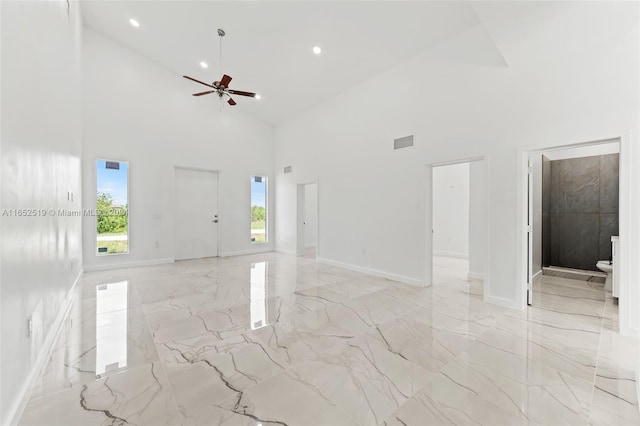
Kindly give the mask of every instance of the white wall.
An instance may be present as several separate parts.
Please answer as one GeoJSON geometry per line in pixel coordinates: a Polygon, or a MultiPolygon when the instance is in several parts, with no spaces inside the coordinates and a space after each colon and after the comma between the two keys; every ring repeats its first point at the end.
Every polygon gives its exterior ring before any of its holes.
{"type": "Polygon", "coordinates": [[[433,250],[435,255],[464,258],[468,258],[469,254],[469,190],[470,182],[469,163],[433,167],[433,250]]]}
{"type": "Polygon", "coordinates": [[[485,160],[469,162],[469,266],[468,274],[469,278],[483,279],[486,260],[487,243],[486,202],[485,179],[486,173],[485,160]]]}
{"type": "Polygon", "coordinates": [[[317,184],[307,184],[305,187],[305,220],[304,218],[305,226],[305,248],[316,247],[317,243],[317,211],[318,207],[317,200],[317,184]]]}
{"type": "MultiPolygon", "coordinates": [[[[631,134],[629,129],[636,129],[638,113],[638,50],[637,3],[580,2],[543,5],[554,8],[550,14],[521,15],[533,21],[523,27],[517,20],[502,28],[490,28],[508,34],[495,43],[505,52],[508,67],[472,61],[473,53],[462,49],[455,53],[469,61],[446,61],[428,51],[283,124],[276,129],[276,185],[277,243],[280,250],[291,251],[295,248],[295,183],[317,180],[322,181],[319,244],[326,259],[424,283],[428,255],[425,242],[425,195],[431,182],[425,175],[425,164],[485,156],[488,173],[488,269],[485,273],[485,298],[491,302],[519,308],[525,304],[519,266],[519,212],[518,193],[519,147],[574,143],[631,134]],[[393,138],[415,134],[415,148],[393,152],[393,138]],[[281,169],[291,164],[295,173],[283,175],[281,169]],[[527,32],[519,37],[509,37],[508,31],[527,32]],[[393,80],[393,90],[381,90],[393,80]]],[[[476,28],[459,37],[476,38],[486,30],[476,28]]],[[[640,241],[640,230],[629,227],[630,237],[640,241]]],[[[630,282],[640,282],[637,267],[630,282]]],[[[498,2],[491,7],[509,7],[498,2]]],[[[637,145],[636,134],[630,144],[637,145]]]]}
{"type": "Polygon", "coordinates": [[[542,270],[542,200],[543,196],[542,173],[542,154],[533,154],[529,157],[532,168],[533,209],[533,219],[532,236],[533,240],[532,267],[533,276],[542,270]]]}
{"type": "MultiPolygon", "coordinates": [[[[84,67],[83,117],[84,145],[83,153],[84,207],[95,207],[95,159],[129,161],[129,206],[130,210],[129,255],[95,256],[95,218],[86,218],[83,222],[85,267],[96,268],[118,265],[168,261],[174,258],[173,232],[174,165],[223,171],[220,175],[220,222],[221,256],[274,248],[272,243],[256,245],[250,243],[250,175],[268,176],[269,185],[273,185],[273,128],[242,112],[242,103],[254,100],[243,100],[234,108],[226,107],[220,112],[218,99],[214,96],[195,98],[190,95],[199,89],[198,85],[173,74],[87,28],[85,34],[83,63],[84,67]],[[161,244],[158,248],[153,247],[156,240],[161,244]]],[[[274,229],[273,213],[269,212],[268,230],[274,229]]],[[[273,187],[269,187],[268,205],[273,206],[273,187]]]]}
{"type": "MultiPolygon", "coordinates": [[[[3,210],[20,209],[77,209],[81,207],[80,154],[81,148],[80,101],[81,68],[80,64],[81,22],[77,3],[73,2],[67,15],[67,2],[14,2],[4,1],[0,3],[1,19],[1,110],[2,170],[1,202],[3,210]],[[74,193],[74,202],[69,201],[68,193],[74,193]]],[[[46,350],[60,322],[60,313],[82,266],[81,239],[81,219],[77,217],[59,217],[48,214],[43,217],[1,217],[1,283],[2,349],[0,423],[8,424],[21,409],[26,397],[30,380],[46,357],[46,350]],[[33,335],[27,336],[27,318],[33,319],[33,335]]]]}

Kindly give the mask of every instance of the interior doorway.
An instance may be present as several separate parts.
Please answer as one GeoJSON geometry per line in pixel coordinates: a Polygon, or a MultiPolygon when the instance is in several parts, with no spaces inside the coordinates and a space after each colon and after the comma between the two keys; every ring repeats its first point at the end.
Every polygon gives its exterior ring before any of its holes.
{"type": "Polygon", "coordinates": [[[487,259],[486,252],[487,240],[486,235],[486,197],[485,184],[486,178],[485,163],[483,157],[466,160],[430,165],[430,195],[427,199],[428,222],[427,227],[431,232],[427,271],[432,284],[457,288],[482,297],[484,292],[483,283],[487,259]]]}
{"type": "Polygon", "coordinates": [[[318,214],[319,210],[318,197],[318,185],[316,181],[311,183],[303,184],[298,184],[297,203],[297,236],[296,255],[315,259],[318,255],[318,214]]]}
{"type": "Polygon", "coordinates": [[[604,299],[608,293],[618,300],[617,288],[612,288],[614,266],[619,265],[614,259],[615,246],[619,235],[620,169],[620,139],[615,139],[528,151],[526,155],[524,215],[524,243],[523,276],[527,305],[536,305],[549,292],[551,287],[561,285],[578,288],[584,293],[589,293],[592,299],[604,299]]]}
{"type": "Polygon", "coordinates": [[[174,239],[175,251],[175,260],[181,260],[214,257],[219,256],[219,207],[218,195],[219,173],[214,171],[175,167],[175,218],[174,223],[175,235],[174,239]]]}

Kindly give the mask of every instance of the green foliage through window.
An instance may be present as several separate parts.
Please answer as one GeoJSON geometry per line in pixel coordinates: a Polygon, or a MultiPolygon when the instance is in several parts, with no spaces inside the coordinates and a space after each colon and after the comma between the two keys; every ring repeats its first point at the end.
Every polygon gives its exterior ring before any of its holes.
{"type": "Polygon", "coordinates": [[[264,222],[265,220],[266,215],[266,211],[264,207],[258,206],[252,206],[252,211],[251,209],[252,217],[252,222],[264,222]]]}
{"type": "Polygon", "coordinates": [[[97,197],[97,227],[98,235],[107,234],[127,234],[128,228],[128,217],[127,206],[115,206],[111,195],[104,193],[98,192],[97,197]]]}
{"type": "Polygon", "coordinates": [[[97,160],[96,165],[97,184],[96,197],[96,253],[100,255],[107,254],[128,253],[128,224],[128,163],[124,162],[97,160]]]}
{"type": "Polygon", "coordinates": [[[266,227],[267,219],[267,212],[266,208],[267,204],[267,177],[253,176],[251,178],[251,241],[255,243],[262,243],[267,241],[267,231],[266,227]]]}

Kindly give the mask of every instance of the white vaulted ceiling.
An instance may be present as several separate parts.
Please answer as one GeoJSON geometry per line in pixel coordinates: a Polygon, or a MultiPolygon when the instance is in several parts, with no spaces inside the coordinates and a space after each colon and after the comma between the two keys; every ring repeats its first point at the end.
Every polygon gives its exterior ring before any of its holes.
{"type": "MultiPolygon", "coordinates": [[[[219,79],[217,28],[222,28],[228,33],[223,42],[223,72],[233,77],[231,88],[259,92],[261,100],[238,98],[238,107],[271,124],[275,124],[336,95],[442,42],[479,24],[477,15],[468,3],[454,2],[293,2],[140,1],[93,1],[81,3],[86,26],[103,34],[169,70],[179,78],[183,73],[208,82],[219,79]],[[135,18],[142,25],[137,29],[131,28],[129,18],[135,18]],[[323,49],[320,56],[313,55],[312,48],[317,45],[323,49]],[[210,64],[206,71],[199,66],[201,60],[210,64]]],[[[206,88],[184,80],[185,96],[206,88]]],[[[214,96],[193,99],[204,102],[218,102],[214,96]]],[[[393,90],[393,81],[388,88],[381,88],[381,101],[386,90],[393,90]]]]}
{"type": "MultiPolygon", "coordinates": [[[[82,10],[86,26],[114,40],[167,69],[183,82],[186,97],[207,88],[180,78],[185,74],[209,82],[219,79],[219,41],[216,30],[221,27],[228,33],[223,42],[223,72],[234,77],[230,88],[259,92],[262,100],[239,98],[237,107],[268,123],[276,125],[390,69],[426,51],[430,60],[461,65],[508,68],[531,82],[527,90],[566,91],[581,76],[580,67],[591,66],[592,54],[615,46],[617,38],[638,24],[638,13],[629,13],[626,2],[454,1],[289,1],[152,1],[82,1],[82,10]],[[136,29],[128,23],[134,17],[142,25],[136,29]],[[322,54],[317,56],[312,53],[313,46],[322,47],[322,54]],[[201,69],[199,61],[207,61],[209,69],[201,69]]],[[[392,78],[388,85],[380,86],[380,102],[385,102],[385,93],[395,90],[392,78]]],[[[219,102],[215,96],[194,98],[194,102],[219,102]]],[[[601,87],[602,96],[607,96],[606,87],[601,87]]]]}

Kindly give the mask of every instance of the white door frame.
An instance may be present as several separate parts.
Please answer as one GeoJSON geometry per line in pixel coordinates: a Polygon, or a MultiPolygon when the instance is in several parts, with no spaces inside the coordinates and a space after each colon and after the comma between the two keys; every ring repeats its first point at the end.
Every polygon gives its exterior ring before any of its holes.
{"type": "MultiPolygon", "coordinates": [[[[622,235],[626,235],[629,212],[627,206],[629,201],[630,177],[626,161],[629,155],[629,148],[630,134],[622,136],[604,137],[585,142],[563,143],[551,143],[519,148],[517,158],[517,201],[518,205],[517,226],[517,256],[518,262],[517,271],[521,289],[519,293],[520,297],[519,306],[525,309],[527,302],[527,262],[530,255],[530,248],[527,242],[527,225],[528,203],[527,199],[529,158],[533,154],[539,154],[546,152],[599,145],[607,143],[620,142],[619,203],[619,220],[621,245],[624,239],[622,235]]],[[[623,248],[619,257],[621,265],[620,281],[627,280],[628,274],[627,250],[623,248]]],[[[621,297],[620,302],[620,309],[621,325],[624,310],[621,297]]]]}
{"type": "MultiPolygon", "coordinates": [[[[222,219],[222,210],[220,202],[221,182],[222,174],[221,170],[189,166],[174,165],[173,182],[173,186],[174,190],[172,194],[174,204],[175,206],[175,181],[176,169],[180,169],[187,170],[209,172],[217,174],[217,195],[218,216],[219,224],[222,219]]],[[[216,245],[217,245],[217,257],[221,257],[221,240],[222,228],[220,225],[218,228],[216,245]]],[[[174,237],[174,242],[176,241],[176,237],[175,233],[176,229],[175,222],[173,227],[174,237]]],[[[175,259],[175,244],[174,246],[174,261],[175,259]]],[[[175,210],[174,213],[173,211],[175,221],[175,210]]]]}
{"type": "Polygon", "coordinates": [[[532,305],[533,303],[533,252],[533,224],[534,220],[533,215],[534,210],[533,207],[534,201],[533,194],[534,190],[533,173],[533,168],[530,157],[528,155],[527,162],[527,217],[525,222],[526,228],[527,254],[526,273],[527,299],[527,305],[532,305]]]}
{"type": "Polygon", "coordinates": [[[425,188],[425,234],[424,238],[425,246],[425,259],[424,286],[431,286],[433,283],[433,168],[443,166],[484,161],[485,168],[484,179],[485,189],[484,212],[486,243],[486,257],[484,263],[484,274],[483,297],[486,302],[489,293],[487,290],[489,282],[489,260],[490,256],[489,247],[489,211],[488,207],[489,193],[489,166],[488,155],[480,155],[482,156],[465,157],[448,161],[425,164],[426,174],[425,179],[426,183],[425,188]]]}
{"type": "Polygon", "coordinates": [[[319,180],[311,181],[297,184],[297,196],[296,200],[297,204],[296,225],[296,256],[304,256],[305,246],[305,226],[304,222],[305,216],[305,186],[311,184],[316,184],[317,189],[316,194],[317,199],[316,206],[317,211],[316,214],[316,258],[320,258],[320,237],[319,239],[320,221],[319,211],[320,203],[320,189],[319,180]]]}

